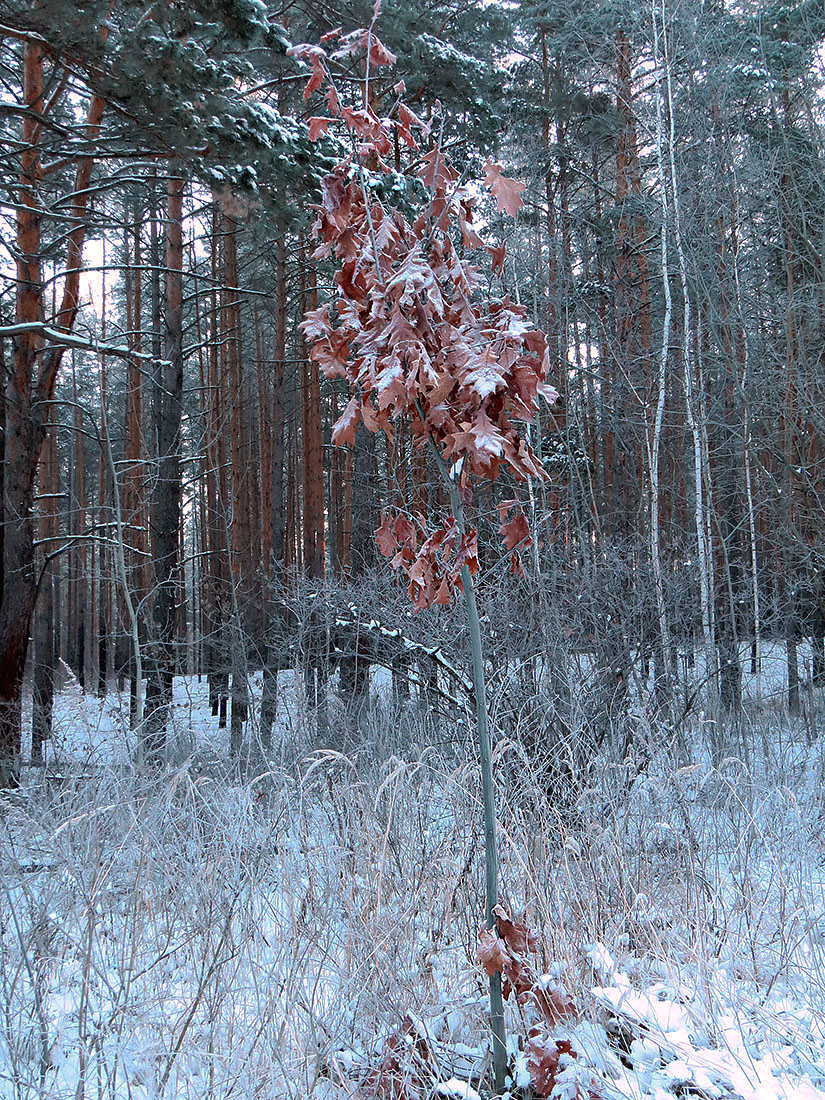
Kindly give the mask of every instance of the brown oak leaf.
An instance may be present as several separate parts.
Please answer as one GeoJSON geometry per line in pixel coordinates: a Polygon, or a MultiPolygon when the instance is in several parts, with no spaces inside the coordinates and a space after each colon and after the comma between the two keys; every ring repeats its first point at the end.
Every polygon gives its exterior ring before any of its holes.
{"type": "Polygon", "coordinates": [[[556,1040],[543,1034],[535,1034],[529,1039],[528,1048],[527,1067],[533,1088],[539,1096],[548,1097],[552,1095],[559,1069],[562,1055],[567,1055],[575,1060],[577,1056],[569,1041],[564,1039],[556,1040]]]}
{"type": "Polygon", "coordinates": [[[335,120],[331,118],[316,116],[308,119],[309,137],[311,141],[315,141],[326,134],[328,128],[335,120]]]}
{"type": "Polygon", "coordinates": [[[532,543],[528,521],[524,513],[520,513],[510,521],[501,525],[498,530],[502,534],[504,543],[507,549],[512,551],[521,545],[528,546],[532,543]]]}
{"type": "Polygon", "coordinates": [[[501,170],[501,165],[488,161],[485,165],[485,185],[490,188],[499,210],[514,217],[523,204],[522,193],[526,188],[526,184],[516,179],[503,176],[501,170]]]}
{"type": "Polygon", "coordinates": [[[386,557],[391,557],[395,554],[398,544],[396,537],[390,522],[389,516],[385,511],[382,515],[382,522],[375,535],[377,545],[381,553],[386,557]]]}
{"type": "Polygon", "coordinates": [[[489,977],[497,973],[501,973],[510,960],[502,942],[497,935],[494,929],[484,927],[479,930],[478,937],[478,943],[476,959],[489,977]]]}

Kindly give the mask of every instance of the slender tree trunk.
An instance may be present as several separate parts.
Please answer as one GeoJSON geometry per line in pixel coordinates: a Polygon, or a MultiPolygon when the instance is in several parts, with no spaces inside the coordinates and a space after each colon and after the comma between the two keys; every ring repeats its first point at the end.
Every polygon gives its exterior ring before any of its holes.
{"type": "MultiPolygon", "coordinates": [[[[98,680],[97,693],[103,699],[107,691],[113,645],[114,627],[112,619],[113,599],[110,569],[113,556],[105,541],[100,544],[98,560],[98,578],[99,584],[97,600],[98,614],[98,680]]],[[[107,517],[107,478],[105,445],[101,443],[98,466],[98,523],[100,531],[108,536],[110,532],[106,525],[107,517]]],[[[104,439],[108,382],[107,360],[105,355],[100,356],[100,393],[101,413],[100,438],[104,439]]],[[[101,282],[102,308],[101,333],[104,343],[106,336],[107,296],[106,267],[106,249],[104,240],[103,248],[101,282]]]]}
{"type": "MultiPolygon", "coordinates": [[[[306,357],[303,364],[302,400],[303,487],[304,521],[303,528],[304,550],[304,568],[308,577],[323,578],[324,572],[324,476],[321,430],[322,426],[319,363],[306,357]]],[[[302,314],[315,307],[317,300],[314,269],[310,268],[309,284],[305,291],[306,299],[302,304],[302,314]]]]}
{"type": "Polygon", "coordinates": [[[5,479],[5,438],[6,416],[6,373],[7,369],[6,350],[6,343],[4,339],[0,339],[0,455],[4,459],[0,464],[0,606],[2,608],[4,583],[4,553],[3,549],[5,525],[5,513],[4,509],[5,493],[4,485],[5,479]]]}
{"type": "Polygon", "coordinates": [[[142,739],[143,761],[158,764],[164,749],[166,728],[170,711],[176,666],[178,573],[179,569],[179,530],[181,518],[181,431],[183,376],[182,336],[183,268],[183,235],[182,231],[184,180],[177,175],[178,165],[171,164],[167,189],[167,213],[165,235],[165,258],[164,361],[159,369],[160,385],[155,388],[155,424],[158,452],[153,524],[153,558],[155,567],[154,640],[153,680],[151,698],[152,713],[147,714],[142,739]]]}
{"type": "Polygon", "coordinates": [[[662,206],[661,239],[661,257],[662,279],[665,304],[659,360],[657,395],[654,420],[648,446],[648,458],[650,474],[650,523],[649,536],[658,625],[659,662],[666,681],[671,682],[670,657],[670,643],[661,559],[660,530],[660,486],[659,475],[661,440],[666,398],[666,388],[672,315],[672,297],[670,285],[667,187],[663,146],[664,142],[663,103],[659,50],[658,14],[653,0],[652,15],[654,32],[656,76],[656,137],[657,163],[662,206]]]}
{"type": "MultiPolygon", "coordinates": [[[[143,370],[139,356],[142,346],[142,282],[141,278],[140,217],[136,207],[133,224],[133,252],[130,258],[129,233],[127,229],[124,238],[125,262],[125,290],[130,347],[136,352],[135,359],[128,359],[125,411],[125,466],[122,478],[122,500],[127,540],[126,557],[130,588],[138,605],[142,605],[145,594],[145,574],[144,555],[146,548],[143,532],[145,517],[142,497],[144,480],[142,435],[143,431],[143,370]]],[[[131,678],[130,715],[133,729],[136,721],[137,679],[133,658],[131,678]]],[[[140,641],[145,641],[144,615],[139,615],[140,641]]]]}
{"type": "MultiPolygon", "coordinates": [[[[672,80],[668,41],[665,34],[663,45],[666,85],[666,103],[669,122],[668,149],[673,225],[683,306],[683,344],[682,348],[685,409],[692,442],[694,485],[694,524],[697,547],[701,618],[704,647],[710,685],[714,699],[718,697],[717,666],[714,642],[712,602],[713,598],[711,549],[708,534],[706,508],[706,484],[707,463],[705,441],[700,413],[701,400],[697,400],[691,339],[692,330],[691,301],[681,219],[681,207],[675,153],[675,125],[672,80]]],[[[699,389],[701,399],[701,377],[699,389]]]]}
{"type": "Polygon", "coordinates": [[[39,483],[40,497],[39,535],[43,560],[38,603],[34,625],[34,644],[31,760],[33,764],[43,764],[43,743],[51,737],[54,695],[54,683],[56,663],[55,613],[56,563],[47,559],[58,550],[59,523],[57,437],[54,422],[54,410],[50,409],[47,427],[47,438],[41,454],[39,483]]]}
{"type": "Polygon", "coordinates": [[[272,515],[273,463],[273,442],[271,418],[272,400],[262,321],[257,308],[253,315],[256,356],[256,372],[258,415],[258,439],[259,501],[261,536],[261,563],[265,574],[271,569],[273,519],[272,515]]]}
{"type": "MultiPolygon", "coordinates": [[[[498,904],[498,859],[495,794],[481,630],[473,578],[468,566],[464,565],[461,570],[461,577],[471,643],[477,731],[481,769],[485,843],[485,915],[487,927],[494,928],[496,924],[495,910],[498,904]]],[[[506,1039],[501,974],[497,971],[489,978],[489,988],[495,1092],[500,1096],[505,1090],[507,1063],[506,1039]]],[[[450,498],[451,509],[463,537],[467,530],[461,491],[457,481],[452,479],[435,443],[430,439],[431,447],[450,498]]]]}
{"type": "Polygon", "coordinates": [[[77,545],[72,548],[73,588],[70,622],[71,631],[70,662],[82,691],[86,689],[85,673],[86,665],[86,620],[88,577],[88,557],[85,533],[87,517],[85,471],[85,451],[83,427],[83,414],[78,402],[74,356],[72,362],[74,407],[73,474],[72,496],[73,500],[72,526],[77,536],[77,545]]]}
{"type": "Polygon", "coordinates": [[[212,225],[210,237],[212,290],[209,295],[207,376],[208,382],[205,401],[206,465],[206,522],[208,542],[205,651],[211,711],[214,717],[225,711],[227,654],[223,639],[224,583],[226,572],[225,524],[223,511],[225,504],[225,477],[223,376],[220,360],[220,318],[217,287],[219,272],[219,216],[216,204],[212,212],[212,225]]]}
{"type": "Polygon", "coordinates": [[[261,746],[265,753],[271,751],[274,725],[277,711],[278,673],[282,659],[284,616],[282,593],[285,577],[285,499],[284,495],[285,449],[284,379],[285,375],[287,295],[286,278],[286,241],[282,235],[276,245],[275,321],[273,354],[275,359],[272,384],[271,427],[271,530],[270,534],[271,558],[264,563],[267,568],[268,639],[262,691],[260,727],[261,746]]]}
{"type": "Polygon", "coordinates": [[[224,324],[223,339],[227,354],[226,358],[229,401],[230,450],[232,474],[231,519],[226,533],[230,556],[232,593],[231,658],[232,684],[231,694],[230,749],[233,758],[237,759],[241,751],[244,725],[248,715],[249,696],[247,658],[249,608],[251,601],[251,523],[248,464],[245,449],[247,423],[241,345],[237,250],[237,225],[231,217],[224,215],[224,324]]]}
{"type": "Polygon", "coordinates": [[[610,386],[615,439],[613,500],[619,532],[626,538],[636,533],[634,519],[639,507],[638,495],[642,480],[642,439],[633,427],[632,408],[640,393],[646,395],[651,375],[652,352],[650,287],[646,240],[647,230],[639,211],[642,195],[637,129],[633,90],[631,41],[621,27],[616,34],[617,68],[617,107],[619,126],[616,155],[616,202],[619,212],[616,241],[616,326],[619,362],[610,386]]]}
{"type": "MultiPolygon", "coordinates": [[[[32,512],[35,474],[44,432],[32,410],[32,383],[37,368],[38,340],[33,332],[17,335],[5,402],[3,526],[4,530],[3,599],[0,609],[0,788],[16,786],[19,780],[22,690],[29,630],[35,599],[34,536],[32,512]]],[[[43,112],[43,59],[39,44],[30,40],[24,45],[23,70],[23,95],[27,110],[23,117],[21,165],[16,228],[17,261],[16,322],[36,322],[42,319],[41,250],[41,218],[37,196],[40,167],[39,141],[42,129],[37,119],[43,112]]]]}
{"type": "MultiPolygon", "coordinates": [[[[30,625],[37,593],[34,560],[33,500],[35,476],[45,435],[43,418],[52,399],[64,347],[58,343],[39,355],[39,337],[30,331],[16,336],[13,362],[6,392],[5,466],[3,512],[5,527],[3,600],[0,609],[0,787],[14,786],[19,782],[22,688],[30,625]]],[[[36,191],[41,172],[40,148],[43,108],[43,58],[39,43],[29,39],[23,48],[23,96],[27,109],[23,117],[16,222],[17,268],[16,321],[33,322],[42,321],[41,244],[41,214],[36,191]]],[[[71,225],[66,238],[67,256],[61,303],[55,319],[55,327],[71,333],[79,306],[80,273],[93,158],[83,156],[77,163],[70,209],[71,225]]],[[[93,95],[88,109],[85,138],[92,146],[99,133],[105,101],[93,95]]]]}

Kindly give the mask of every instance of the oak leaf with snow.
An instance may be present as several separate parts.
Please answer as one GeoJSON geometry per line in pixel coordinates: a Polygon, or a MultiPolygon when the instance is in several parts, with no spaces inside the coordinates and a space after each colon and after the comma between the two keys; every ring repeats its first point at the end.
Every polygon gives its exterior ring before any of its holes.
{"type": "MultiPolygon", "coordinates": [[[[317,243],[312,257],[335,262],[333,298],[308,314],[301,328],[324,377],[346,379],[351,397],[332,431],[335,445],[352,445],[358,425],[392,435],[397,421],[405,422],[414,448],[434,447],[460,480],[459,490],[465,498],[475,477],[495,478],[505,466],[517,480],[547,477],[518,422],[532,421],[538,397],[555,398],[546,378],[550,367],[547,337],[528,322],[526,308],[507,298],[482,294],[483,275],[467,254],[487,246],[498,269],[503,263],[503,245],[489,247],[473,223],[474,197],[439,142],[420,155],[414,135],[431,133],[429,127],[402,99],[404,88],[397,83],[387,117],[379,117],[367,96],[341,101],[351,82],[341,81],[341,99],[331,74],[334,64],[358,58],[366,70],[395,60],[370,28],[328,34],[323,48],[303,44],[291,54],[311,68],[304,96],[323,95],[329,108],[309,119],[313,139],[322,136],[334,122],[342,122],[355,134],[354,150],[323,179],[313,234],[317,243]],[[398,146],[398,138],[411,150],[407,176],[415,177],[431,192],[417,217],[410,218],[377,187],[381,175],[396,185],[383,158],[398,146]]],[[[406,577],[415,608],[447,603],[462,589],[461,568],[478,571],[477,534],[470,529],[459,539],[451,516],[434,532],[416,518],[413,539],[403,538],[383,520],[378,533],[381,550],[406,577]]],[[[516,215],[525,185],[502,174],[501,166],[488,161],[484,177],[501,211],[516,215]]],[[[522,571],[518,547],[528,544],[522,517],[501,523],[513,570],[522,571]]]]}
{"type": "Polygon", "coordinates": [[[490,190],[500,211],[515,217],[523,203],[522,194],[526,189],[526,184],[514,178],[505,177],[502,173],[501,165],[492,162],[488,160],[485,165],[485,184],[490,190]]]}

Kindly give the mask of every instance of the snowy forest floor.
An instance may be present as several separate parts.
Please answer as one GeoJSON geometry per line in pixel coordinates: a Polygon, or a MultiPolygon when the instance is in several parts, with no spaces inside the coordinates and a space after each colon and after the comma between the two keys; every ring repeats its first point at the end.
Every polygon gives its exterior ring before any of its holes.
{"type": "MultiPolygon", "coordinates": [[[[317,747],[314,716],[290,675],[283,675],[276,757],[237,776],[226,767],[227,737],[209,713],[205,681],[178,680],[169,768],[149,778],[133,773],[126,697],[82,697],[75,683],[60,693],[47,773],[33,772],[0,809],[0,1096],[5,1100],[228,1100],[375,1097],[392,1100],[484,1094],[490,1085],[485,978],[474,959],[483,907],[483,847],[475,751],[470,730],[437,725],[412,702],[395,711],[379,679],[376,704],[361,720],[358,752],[317,747]]],[[[558,1012],[555,1019],[508,1001],[514,1091],[528,1096],[530,1077],[544,1095],[574,1098],[728,1098],[786,1100],[825,1098],[825,739],[817,735],[825,702],[808,691],[805,717],[792,723],[781,711],[778,657],[738,730],[725,732],[725,754],[713,764],[707,722],[699,715],[685,738],[656,737],[649,764],[636,776],[607,759],[595,765],[572,807],[553,802],[517,738],[499,740],[496,751],[503,901],[537,934],[535,966],[558,1012]]],[[[329,726],[345,718],[332,703],[329,726]]]]}

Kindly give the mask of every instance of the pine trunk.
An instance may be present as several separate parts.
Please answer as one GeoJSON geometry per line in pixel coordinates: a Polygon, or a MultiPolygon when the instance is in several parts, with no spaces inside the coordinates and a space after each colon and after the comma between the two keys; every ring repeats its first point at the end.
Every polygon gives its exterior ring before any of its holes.
{"type": "Polygon", "coordinates": [[[181,506],[181,426],[183,379],[182,336],[182,285],[183,239],[182,229],[184,180],[175,174],[175,166],[171,166],[167,188],[167,213],[165,235],[165,304],[163,325],[165,336],[163,360],[159,370],[159,384],[155,389],[155,431],[158,449],[158,472],[155,491],[153,526],[153,557],[155,569],[154,644],[150,692],[147,696],[147,718],[142,734],[142,756],[147,764],[159,763],[165,744],[165,733],[171,705],[176,661],[180,510],[181,506]]]}
{"type": "MultiPolygon", "coordinates": [[[[29,632],[35,596],[34,532],[32,515],[35,474],[44,437],[43,428],[32,406],[32,384],[37,370],[38,338],[31,332],[16,336],[11,369],[6,386],[5,405],[3,504],[3,598],[0,607],[0,789],[19,784],[22,691],[29,632]]],[[[42,319],[41,251],[41,217],[36,196],[40,172],[39,142],[41,127],[37,119],[43,111],[43,60],[40,45],[29,39],[23,50],[23,94],[27,110],[23,117],[19,196],[16,217],[16,322],[36,322],[42,319]]]]}

